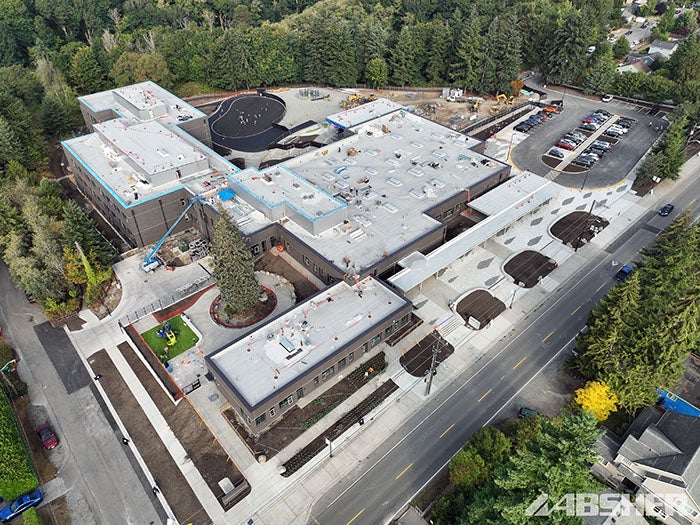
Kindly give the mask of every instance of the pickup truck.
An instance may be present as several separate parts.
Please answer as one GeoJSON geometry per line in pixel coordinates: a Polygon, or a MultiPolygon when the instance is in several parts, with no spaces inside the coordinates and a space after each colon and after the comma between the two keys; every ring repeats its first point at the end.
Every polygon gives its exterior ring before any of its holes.
{"type": "Polygon", "coordinates": [[[625,280],[631,273],[633,271],[633,267],[629,265],[624,265],[615,275],[615,279],[621,282],[625,280]]]}

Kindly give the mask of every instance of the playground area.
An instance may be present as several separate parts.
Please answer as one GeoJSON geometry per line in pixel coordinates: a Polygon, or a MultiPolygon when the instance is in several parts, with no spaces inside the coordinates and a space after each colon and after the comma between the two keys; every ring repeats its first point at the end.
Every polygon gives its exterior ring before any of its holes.
{"type": "Polygon", "coordinates": [[[278,124],[283,118],[286,112],[286,104],[282,98],[265,92],[254,94],[242,94],[223,101],[218,108],[209,118],[209,122],[213,143],[219,146],[233,150],[247,152],[258,152],[263,151],[287,132],[287,128],[278,124]]]}
{"type": "Polygon", "coordinates": [[[141,336],[161,361],[174,359],[192,348],[197,344],[199,338],[180,316],[176,316],[152,328],[141,334],[141,336]]]}

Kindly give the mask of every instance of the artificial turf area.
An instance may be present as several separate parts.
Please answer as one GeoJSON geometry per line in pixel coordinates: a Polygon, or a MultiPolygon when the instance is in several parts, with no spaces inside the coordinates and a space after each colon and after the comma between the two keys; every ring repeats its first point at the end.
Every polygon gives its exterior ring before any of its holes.
{"type": "Polygon", "coordinates": [[[157,336],[157,332],[162,328],[163,323],[141,334],[142,337],[157,356],[162,359],[165,354],[164,349],[168,347],[167,359],[171,359],[177,356],[195,346],[199,339],[189,326],[185,324],[180,315],[168,320],[175,335],[177,340],[176,344],[172,345],[168,345],[168,339],[157,336]]]}

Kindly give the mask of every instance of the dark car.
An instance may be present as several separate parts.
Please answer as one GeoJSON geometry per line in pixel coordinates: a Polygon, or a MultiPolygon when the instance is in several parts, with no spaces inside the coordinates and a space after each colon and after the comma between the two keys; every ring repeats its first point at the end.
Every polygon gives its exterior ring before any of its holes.
{"type": "Polygon", "coordinates": [[[621,134],[614,130],[608,129],[603,132],[603,135],[614,138],[620,137],[621,134]]]}
{"type": "Polygon", "coordinates": [[[606,152],[606,150],[590,146],[585,151],[584,149],[584,154],[593,154],[599,157],[599,158],[603,156],[606,152]]]}
{"type": "Polygon", "coordinates": [[[13,519],[29,508],[37,505],[42,501],[43,497],[40,490],[37,489],[27,494],[21,496],[11,503],[5,506],[0,509],[0,521],[7,522],[13,519]]]}
{"type": "Polygon", "coordinates": [[[565,156],[564,152],[555,148],[552,148],[548,153],[548,155],[561,159],[565,156]]]}
{"type": "Polygon", "coordinates": [[[624,265],[615,275],[615,279],[622,282],[622,281],[626,280],[628,276],[632,273],[633,269],[632,267],[628,265],[624,265]]]}
{"type": "Polygon", "coordinates": [[[44,424],[35,429],[45,449],[50,450],[54,448],[58,445],[59,441],[57,437],[48,424],[44,424]]]}
{"type": "Polygon", "coordinates": [[[661,216],[667,216],[673,211],[674,207],[671,203],[665,205],[660,209],[659,214],[661,216]]]}
{"type": "Polygon", "coordinates": [[[591,145],[597,148],[606,150],[606,151],[610,149],[611,145],[609,142],[602,141],[596,140],[591,143],[591,145]]]}
{"type": "Polygon", "coordinates": [[[532,126],[523,122],[524,123],[520,123],[514,127],[515,132],[516,131],[525,133],[529,131],[532,127],[532,126]]]}
{"type": "Polygon", "coordinates": [[[531,409],[527,407],[521,407],[518,412],[518,417],[522,418],[530,416],[540,416],[543,415],[539,412],[533,409],[531,409]]]}
{"type": "Polygon", "coordinates": [[[603,115],[607,118],[610,118],[612,115],[613,114],[608,111],[603,109],[598,109],[593,113],[603,115]]]}

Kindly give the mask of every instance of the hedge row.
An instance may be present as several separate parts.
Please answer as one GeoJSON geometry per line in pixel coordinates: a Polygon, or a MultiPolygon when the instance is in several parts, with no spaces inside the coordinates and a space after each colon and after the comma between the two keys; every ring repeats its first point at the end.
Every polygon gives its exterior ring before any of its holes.
{"type": "Polygon", "coordinates": [[[33,468],[29,452],[16,420],[9,400],[5,393],[0,390],[0,496],[6,500],[11,500],[34,489],[38,486],[38,480],[33,468]]]}

